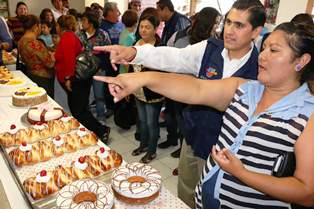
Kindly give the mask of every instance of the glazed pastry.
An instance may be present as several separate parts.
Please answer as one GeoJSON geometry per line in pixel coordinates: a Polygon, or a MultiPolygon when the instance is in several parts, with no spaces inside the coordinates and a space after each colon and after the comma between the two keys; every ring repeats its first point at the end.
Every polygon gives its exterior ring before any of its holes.
{"type": "Polygon", "coordinates": [[[70,167],[64,167],[60,165],[56,167],[54,171],[54,181],[58,188],[61,188],[70,183],[78,179],[74,176],[72,172],[72,168],[70,167]]]}
{"type": "Polygon", "coordinates": [[[81,137],[74,133],[68,134],[63,137],[58,136],[53,138],[51,141],[45,140],[38,141],[34,144],[30,145],[23,141],[20,146],[12,150],[9,154],[10,157],[16,166],[21,166],[49,160],[54,157],[57,157],[67,152],[73,152],[83,148],[97,144],[97,137],[91,132],[85,130],[86,134],[82,137],[81,137]],[[82,140],[86,140],[86,142],[82,144],[82,140]]]}
{"type": "Polygon", "coordinates": [[[31,195],[34,200],[36,200],[47,196],[53,194],[59,190],[54,181],[53,174],[53,172],[43,170],[34,177],[29,178],[23,182],[23,186],[24,186],[26,192],[31,195]]]}
{"type": "Polygon", "coordinates": [[[71,163],[72,168],[73,176],[78,179],[82,179],[89,178],[93,177],[93,175],[91,171],[92,170],[90,165],[89,165],[87,161],[85,161],[85,156],[82,156],[77,160],[71,163]]]}
{"type": "MultiPolygon", "coordinates": [[[[17,129],[16,125],[14,124],[11,125],[8,131],[0,134],[0,142],[4,147],[8,147],[18,145],[20,145],[22,142],[33,143],[38,140],[48,138],[52,136],[58,136],[59,134],[66,133],[70,132],[70,131],[78,128],[80,124],[75,118],[66,116],[58,120],[50,121],[47,123],[38,123],[33,126],[29,128],[23,129],[17,129]]],[[[94,139],[89,139],[92,140],[94,139]]]]}

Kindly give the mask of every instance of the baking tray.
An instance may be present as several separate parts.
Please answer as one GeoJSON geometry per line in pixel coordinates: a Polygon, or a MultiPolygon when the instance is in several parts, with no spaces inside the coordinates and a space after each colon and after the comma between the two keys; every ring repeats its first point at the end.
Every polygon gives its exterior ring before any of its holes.
{"type": "MultiPolygon", "coordinates": [[[[8,155],[8,150],[11,150],[13,148],[4,148],[1,144],[0,146],[2,155],[4,156],[4,159],[11,173],[16,184],[29,208],[38,209],[51,209],[56,207],[56,197],[57,193],[44,198],[38,200],[34,200],[29,194],[25,192],[23,185],[23,181],[27,178],[34,175],[34,173],[40,172],[43,169],[50,170],[54,168],[58,165],[69,166],[71,162],[77,159],[81,156],[89,154],[92,154],[102,146],[106,147],[106,149],[111,149],[100,141],[98,141],[98,144],[84,149],[82,149],[72,153],[67,153],[59,157],[50,159],[49,161],[37,163],[37,164],[20,167],[16,167],[11,160],[8,155]]],[[[94,178],[95,179],[106,182],[106,183],[110,183],[111,179],[112,169],[94,178]]]]}

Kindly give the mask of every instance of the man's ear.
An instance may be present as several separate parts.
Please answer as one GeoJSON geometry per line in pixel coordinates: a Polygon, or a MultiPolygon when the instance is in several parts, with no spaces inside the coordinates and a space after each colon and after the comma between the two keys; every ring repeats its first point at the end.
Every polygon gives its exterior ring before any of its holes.
{"type": "Polygon", "coordinates": [[[254,29],[253,30],[252,36],[252,40],[255,40],[261,32],[263,28],[262,26],[259,26],[254,29]]]}

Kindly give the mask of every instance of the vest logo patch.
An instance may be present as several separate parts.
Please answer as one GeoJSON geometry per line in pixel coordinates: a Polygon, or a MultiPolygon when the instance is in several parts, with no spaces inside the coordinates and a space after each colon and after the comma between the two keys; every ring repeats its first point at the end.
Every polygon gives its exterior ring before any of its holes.
{"type": "Polygon", "coordinates": [[[210,78],[217,75],[216,69],[212,67],[208,67],[206,70],[206,77],[209,78],[210,78]]]}

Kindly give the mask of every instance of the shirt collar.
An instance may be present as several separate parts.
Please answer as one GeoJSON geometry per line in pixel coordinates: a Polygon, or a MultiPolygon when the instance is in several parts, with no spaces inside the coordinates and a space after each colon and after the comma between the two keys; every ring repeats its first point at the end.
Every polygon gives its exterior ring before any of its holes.
{"type": "Polygon", "coordinates": [[[221,53],[221,57],[222,56],[224,60],[233,61],[241,61],[245,59],[246,59],[246,57],[250,56],[252,52],[254,47],[254,43],[252,41],[250,44],[251,48],[245,55],[238,59],[236,59],[230,60],[229,57],[228,53],[228,49],[224,48],[221,53]]]}

